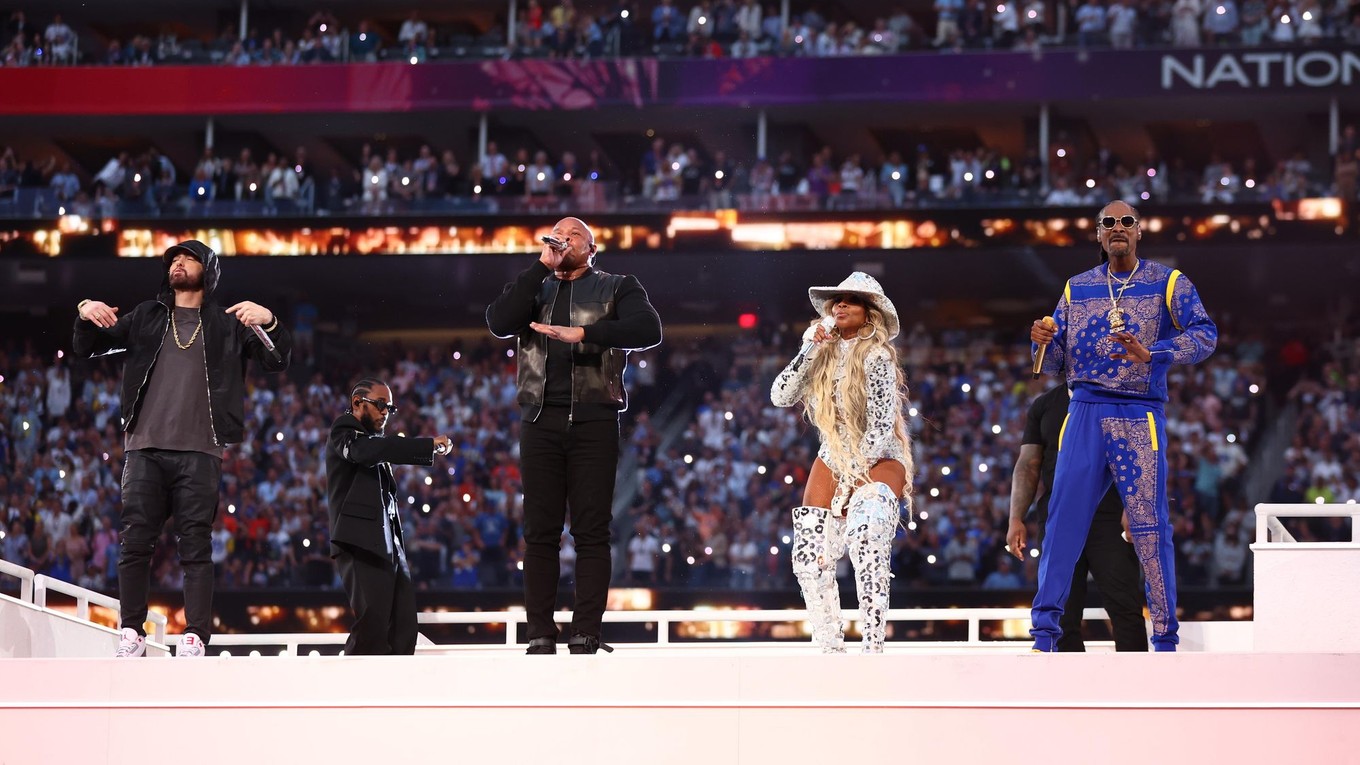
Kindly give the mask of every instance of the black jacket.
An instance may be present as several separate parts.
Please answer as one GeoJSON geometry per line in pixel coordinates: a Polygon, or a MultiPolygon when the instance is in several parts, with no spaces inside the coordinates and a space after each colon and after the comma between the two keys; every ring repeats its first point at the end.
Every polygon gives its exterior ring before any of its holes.
{"type": "MultiPolygon", "coordinates": [[[[280,372],[288,367],[291,356],[291,336],[280,321],[269,334],[280,357],[276,359],[253,332],[211,299],[216,284],[219,267],[215,253],[205,247],[198,253],[204,266],[205,292],[202,314],[210,410],[214,440],[219,445],[238,443],[244,439],[244,380],[247,359],[253,359],[266,372],[280,372]]],[[[140,303],[131,312],[121,315],[114,327],[104,329],[77,316],[74,327],[73,354],[78,358],[90,358],[127,351],[121,393],[123,428],[125,432],[134,426],[145,386],[165,339],[173,312],[174,294],[169,285],[167,270],[157,299],[140,303]]]]}
{"type": "MultiPolygon", "coordinates": [[[[584,340],[574,346],[572,357],[572,412],[579,413],[586,408],[615,415],[628,407],[623,378],[628,353],[655,347],[662,339],[660,319],[636,277],[606,273],[592,268],[571,284],[570,326],[584,328],[584,340]]],[[[562,283],[547,266],[537,261],[517,277],[487,309],[487,326],[496,337],[518,339],[518,400],[526,420],[535,421],[543,408],[549,338],[531,329],[530,322],[551,324],[553,305],[562,283]]]]}
{"type": "MultiPolygon", "coordinates": [[[[354,414],[346,413],[336,419],[331,428],[326,451],[326,474],[332,557],[346,547],[356,548],[387,558],[386,540],[383,535],[382,514],[389,500],[396,501],[391,489],[395,484],[390,464],[431,465],[433,461],[434,438],[385,437],[368,433],[354,414]]],[[[405,544],[399,517],[394,522],[395,536],[405,544]]]]}

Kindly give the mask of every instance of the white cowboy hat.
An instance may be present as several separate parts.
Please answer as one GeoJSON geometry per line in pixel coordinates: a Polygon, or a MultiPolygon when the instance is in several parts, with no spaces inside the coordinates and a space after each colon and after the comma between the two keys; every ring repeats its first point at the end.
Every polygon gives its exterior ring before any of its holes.
{"type": "Polygon", "coordinates": [[[811,287],[808,292],[811,303],[820,316],[826,316],[825,302],[836,295],[851,294],[859,296],[870,302],[884,314],[887,334],[890,341],[900,333],[900,322],[898,313],[893,303],[886,296],[879,282],[866,273],[856,271],[835,287],[811,287]]]}

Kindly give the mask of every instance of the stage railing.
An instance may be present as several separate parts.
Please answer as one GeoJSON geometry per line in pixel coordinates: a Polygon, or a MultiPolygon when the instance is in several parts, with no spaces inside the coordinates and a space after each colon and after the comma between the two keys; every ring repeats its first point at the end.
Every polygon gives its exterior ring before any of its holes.
{"type": "Polygon", "coordinates": [[[20,579],[20,599],[26,602],[32,602],[34,585],[34,579],[38,575],[32,570],[0,558],[0,574],[14,577],[20,579]]]}
{"type": "MultiPolygon", "coordinates": [[[[89,617],[89,608],[91,604],[110,609],[115,613],[120,613],[120,604],[117,599],[89,589],[39,574],[34,577],[32,584],[32,602],[42,608],[47,608],[47,591],[57,592],[74,598],[76,602],[76,618],[85,621],[91,621],[89,617]]],[[[168,622],[166,616],[155,611],[148,611],[148,620],[154,625],[150,638],[153,642],[164,644],[168,622]]]]}
{"type": "Polygon", "coordinates": [[[1333,518],[1338,517],[1351,519],[1351,544],[1360,543],[1360,504],[1319,504],[1299,503],[1297,504],[1257,504],[1256,509],[1257,520],[1255,541],[1257,545],[1284,544],[1347,544],[1345,543],[1298,543],[1284,527],[1280,518],[1333,518]]]}
{"type": "MultiPolygon", "coordinates": [[[[802,641],[750,643],[720,638],[711,640],[672,642],[671,626],[688,623],[783,623],[805,621],[804,610],[675,610],[671,611],[611,611],[604,614],[605,623],[655,624],[656,640],[614,644],[648,648],[711,647],[715,645],[804,646],[802,641]]],[[[890,609],[887,614],[887,622],[967,621],[967,638],[959,641],[932,641],[933,645],[954,645],[972,647],[1023,644],[1029,640],[982,640],[981,623],[991,621],[1030,620],[1030,608],[1012,608],[924,608],[890,609]]],[[[417,615],[421,625],[505,625],[504,643],[442,644],[433,647],[443,650],[518,648],[518,632],[513,626],[527,622],[526,614],[519,610],[500,612],[423,612],[417,615]]],[[[211,646],[229,648],[282,647],[284,655],[299,656],[301,646],[340,645],[348,638],[345,633],[278,633],[274,634],[218,634],[211,639],[211,646]]],[[[1104,620],[1109,618],[1103,608],[1087,608],[1082,612],[1085,620],[1104,620]]],[[[561,611],[554,614],[556,623],[570,623],[571,612],[561,611]]],[[[847,609],[841,613],[846,622],[858,621],[858,611],[847,609]]],[[[890,644],[909,644],[916,641],[890,641],[890,644]]]]}
{"type": "Polygon", "coordinates": [[[1350,585],[1360,576],[1360,505],[1346,504],[1257,504],[1256,509],[1256,538],[1251,547],[1253,554],[1253,649],[1258,652],[1360,652],[1360,592],[1350,585]],[[1349,518],[1351,527],[1348,541],[1295,541],[1280,519],[1349,518]]]}

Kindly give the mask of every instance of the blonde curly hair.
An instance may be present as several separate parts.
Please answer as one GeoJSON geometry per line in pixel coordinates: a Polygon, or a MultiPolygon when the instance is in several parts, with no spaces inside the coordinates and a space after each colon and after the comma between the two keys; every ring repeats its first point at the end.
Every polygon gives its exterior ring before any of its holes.
{"type": "MultiPolygon", "coordinates": [[[[871,354],[880,349],[888,355],[897,378],[892,392],[896,399],[894,433],[901,444],[906,475],[904,494],[909,498],[913,482],[914,466],[911,442],[901,411],[909,393],[896,349],[888,337],[884,313],[869,299],[861,298],[866,314],[866,324],[860,328],[860,339],[850,347],[842,398],[847,420],[843,423],[846,438],[842,438],[839,415],[834,396],[837,361],[835,353],[820,352],[813,358],[805,400],[805,413],[810,422],[818,428],[827,447],[831,470],[839,476],[849,476],[859,483],[870,483],[869,470],[872,466],[859,450],[867,425],[867,392],[865,363],[871,354]],[[871,328],[871,335],[864,335],[865,328],[871,328]]],[[[823,315],[830,315],[836,299],[830,299],[824,304],[823,315]]]]}

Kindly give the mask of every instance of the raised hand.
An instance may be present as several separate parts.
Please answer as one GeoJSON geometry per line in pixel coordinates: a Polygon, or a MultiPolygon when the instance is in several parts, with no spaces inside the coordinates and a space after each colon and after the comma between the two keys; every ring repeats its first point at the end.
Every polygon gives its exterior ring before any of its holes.
{"type": "Polygon", "coordinates": [[[253,325],[264,326],[272,323],[274,317],[271,311],[251,301],[243,301],[225,309],[225,313],[232,314],[244,325],[253,325]]]}
{"type": "Polygon", "coordinates": [[[85,303],[78,311],[81,319],[89,321],[102,328],[110,328],[116,324],[119,308],[108,305],[101,301],[92,300],[85,303]]]}
{"type": "Polygon", "coordinates": [[[584,337],[584,329],[580,327],[573,327],[541,324],[531,321],[530,327],[535,331],[560,341],[572,344],[582,342],[584,337]]]}
{"type": "Polygon", "coordinates": [[[1111,338],[1123,346],[1124,352],[1117,352],[1109,354],[1111,359],[1132,361],[1142,363],[1149,363],[1151,359],[1151,353],[1132,333],[1125,331],[1111,333],[1111,338]]]}

